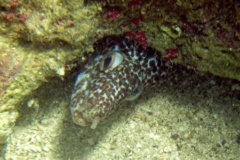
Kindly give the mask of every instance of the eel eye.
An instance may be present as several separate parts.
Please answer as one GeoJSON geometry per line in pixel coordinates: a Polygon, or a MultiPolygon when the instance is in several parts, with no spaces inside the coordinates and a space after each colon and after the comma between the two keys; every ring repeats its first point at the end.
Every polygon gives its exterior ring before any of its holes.
{"type": "Polygon", "coordinates": [[[100,68],[102,71],[107,70],[111,70],[113,69],[122,63],[123,59],[123,57],[121,53],[116,52],[112,53],[112,52],[108,54],[103,58],[102,64],[101,62],[100,68]]]}
{"type": "Polygon", "coordinates": [[[112,56],[111,55],[107,56],[104,60],[103,68],[104,66],[104,68],[108,68],[112,61],[112,56]]]}

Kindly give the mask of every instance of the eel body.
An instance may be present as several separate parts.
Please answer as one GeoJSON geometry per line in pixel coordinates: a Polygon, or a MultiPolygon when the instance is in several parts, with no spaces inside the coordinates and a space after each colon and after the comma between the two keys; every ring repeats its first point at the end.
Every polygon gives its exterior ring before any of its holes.
{"type": "Polygon", "coordinates": [[[164,77],[165,77],[170,67],[170,62],[164,61],[159,52],[149,47],[144,48],[135,41],[124,36],[107,36],[98,41],[94,45],[94,52],[88,54],[89,56],[88,61],[76,79],[74,89],[71,98],[71,102],[70,106],[73,119],[75,123],[81,126],[87,126],[91,125],[91,128],[96,128],[99,121],[105,118],[116,110],[124,100],[134,100],[140,95],[145,88],[153,85],[164,77]]]}

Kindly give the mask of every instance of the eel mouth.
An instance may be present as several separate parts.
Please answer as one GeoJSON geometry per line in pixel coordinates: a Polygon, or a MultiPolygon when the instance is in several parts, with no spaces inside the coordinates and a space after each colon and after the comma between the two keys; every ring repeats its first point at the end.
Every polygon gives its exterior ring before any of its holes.
{"type": "Polygon", "coordinates": [[[92,120],[87,117],[87,115],[77,110],[75,110],[72,112],[72,116],[74,123],[76,123],[77,125],[84,126],[89,126],[91,124],[92,120]]]}
{"type": "Polygon", "coordinates": [[[72,117],[72,118],[75,124],[82,126],[82,127],[89,126],[93,129],[95,129],[100,121],[102,119],[98,116],[92,117],[92,118],[88,116],[90,115],[86,114],[85,114],[76,110],[74,112],[73,110],[72,117]]]}

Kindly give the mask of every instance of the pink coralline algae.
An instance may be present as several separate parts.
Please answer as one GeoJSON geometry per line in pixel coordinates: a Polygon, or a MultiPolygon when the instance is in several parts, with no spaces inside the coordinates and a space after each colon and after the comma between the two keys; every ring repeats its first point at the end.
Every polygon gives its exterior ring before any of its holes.
{"type": "Polygon", "coordinates": [[[132,20],[131,18],[131,23],[135,25],[139,25],[144,19],[144,16],[142,14],[138,15],[138,16],[133,18],[132,20]]]}
{"type": "Polygon", "coordinates": [[[177,58],[179,54],[179,50],[177,49],[167,49],[164,56],[163,57],[164,60],[167,61],[171,61],[177,58]]]}
{"type": "Polygon", "coordinates": [[[11,9],[16,9],[19,5],[19,4],[18,0],[10,0],[9,5],[11,9]]]}
{"type": "Polygon", "coordinates": [[[145,34],[146,33],[140,32],[133,32],[135,33],[129,32],[125,32],[125,35],[129,38],[131,38],[138,42],[142,47],[147,47],[148,45],[147,38],[145,34]]]}
{"type": "Polygon", "coordinates": [[[18,61],[14,54],[10,53],[3,54],[5,53],[0,53],[0,96],[2,97],[4,94],[6,90],[6,89],[11,83],[14,79],[14,78],[20,70],[22,63],[21,61],[18,61]]]}
{"type": "Polygon", "coordinates": [[[12,12],[8,12],[5,14],[5,18],[7,22],[13,22],[16,18],[15,14],[12,12]]]}
{"type": "Polygon", "coordinates": [[[136,9],[141,7],[141,5],[142,1],[140,0],[132,0],[128,3],[128,7],[131,9],[136,9]]]}
{"type": "Polygon", "coordinates": [[[23,23],[27,20],[27,14],[25,13],[20,12],[19,9],[20,5],[18,0],[10,0],[9,3],[9,9],[4,13],[5,15],[5,20],[9,23],[14,23],[18,22],[23,23]]]}
{"type": "Polygon", "coordinates": [[[109,7],[107,12],[107,16],[108,20],[112,20],[113,21],[117,20],[120,16],[122,12],[121,7],[117,6],[113,6],[115,7],[109,7]]]}

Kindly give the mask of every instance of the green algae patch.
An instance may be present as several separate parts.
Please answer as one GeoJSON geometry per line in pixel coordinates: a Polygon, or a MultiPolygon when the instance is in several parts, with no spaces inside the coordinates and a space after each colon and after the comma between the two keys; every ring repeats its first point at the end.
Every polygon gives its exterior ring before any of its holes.
{"type": "MultiPolygon", "coordinates": [[[[1,40],[0,47],[2,52],[7,53],[8,56],[16,56],[15,59],[6,59],[6,55],[1,61],[1,68],[5,70],[0,72],[1,87],[0,108],[0,116],[4,119],[0,121],[0,143],[5,143],[8,136],[11,132],[19,115],[18,111],[20,106],[30,97],[32,92],[39,88],[44,82],[48,82],[52,77],[58,77],[63,80],[66,74],[65,70],[65,66],[66,62],[76,58],[76,55],[81,55],[81,51],[77,49],[75,50],[67,47],[65,48],[57,47],[52,49],[40,50],[37,49],[31,45],[22,46],[18,44],[13,45],[9,39],[7,40],[2,37],[1,40]],[[8,45],[11,44],[11,47],[8,45]],[[13,64],[13,60],[15,60],[13,64]]],[[[50,91],[46,90],[46,94],[50,91]]]]}
{"type": "Polygon", "coordinates": [[[2,119],[0,122],[0,143],[5,143],[7,137],[11,132],[11,131],[14,126],[15,122],[18,117],[18,107],[23,100],[25,96],[30,94],[34,90],[40,86],[42,82],[46,81],[46,77],[49,77],[54,75],[54,69],[59,68],[59,64],[53,67],[49,68],[52,64],[47,66],[48,61],[52,54],[56,55],[56,51],[51,51],[53,52],[48,53],[48,56],[39,56],[34,50],[26,49],[25,47],[21,47],[14,43],[10,40],[3,37],[1,37],[1,44],[0,42],[1,53],[0,60],[1,64],[0,66],[1,70],[0,75],[1,87],[0,110],[0,114],[2,119]],[[51,68],[53,70],[52,72],[50,72],[51,68]]]}
{"type": "Polygon", "coordinates": [[[1,119],[0,124],[0,144],[2,144],[6,142],[8,133],[11,133],[11,129],[18,115],[18,113],[14,108],[13,106],[9,106],[7,107],[4,105],[5,103],[13,100],[13,95],[8,98],[4,98],[8,93],[9,92],[8,88],[14,83],[15,79],[21,71],[26,56],[27,55],[23,53],[23,50],[16,47],[13,44],[10,40],[1,36],[0,37],[0,88],[0,115],[1,119]]]}
{"type": "Polygon", "coordinates": [[[211,70],[211,73],[221,76],[240,80],[239,67],[240,69],[240,59],[238,59],[233,55],[239,55],[240,53],[239,51],[232,52],[231,50],[226,50],[226,48],[214,45],[211,43],[203,47],[202,45],[197,42],[196,42],[192,44],[192,49],[193,51],[196,55],[191,58],[192,62],[194,62],[195,61],[197,69],[203,71],[207,71],[211,70]]]}
{"type": "Polygon", "coordinates": [[[53,43],[57,41],[61,41],[67,43],[71,45],[77,46],[88,38],[90,33],[96,30],[97,23],[96,19],[93,19],[98,10],[97,6],[93,6],[87,7],[83,6],[83,2],[79,2],[78,7],[72,10],[68,10],[64,5],[58,3],[56,4],[51,4],[51,9],[45,7],[45,12],[41,12],[37,10],[31,10],[31,16],[27,19],[26,24],[28,31],[27,35],[29,40],[35,44],[42,43],[53,43]]]}
{"type": "Polygon", "coordinates": [[[93,33],[97,30],[96,28],[98,25],[98,20],[96,15],[101,11],[101,7],[98,3],[90,4],[85,5],[83,1],[72,1],[66,2],[54,1],[48,0],[42,1],[36,0],[38,1],[16,1],[17,4],[15,8],[7,7],[11,2],[7,5],[7,2],[3,3],[1,7],[3,7],[5,11],[0,14],[0,20],[1,18],[0,27],[1,25],[0,33],[5,34],[9,37],[11,37],[16,40],[27,41],[37,46],[43,44],[47,46],[53,46],[57,43],[66,43],[75,47],[81,45],[83,42],[88,40],[89,36],[93,36],[93,33]]]}
{"type": "Polygon", "coordinates": [[[0,14],[0,33],[2,34],[0,46],[1,50],[0,61],[1,59],[1,69],[0,78],[1,84],[0,97],[0,115],[5,120],[0,122],[0,139],[1,143],[5,143],[7,137],[11,132],[19,115],[17,110],[26,99],[26,97],[31,97],[31,93],[44,83],[53,77],[58,77],[64,80],[65,72],[65,64],[70,61],[79,57],[80,59],[83,53],[92,49],[91,45],[93,42],[90,37],[94,37],[93,32],[96,31],[97,23],[97,18],[95,15],[101,10],[96,2],[95,4],[84,5],[83,1],[74,1],[61,3],[58,1],[14,1],[15,6],[11,7],[13,1],[5,1],[0,5],[5,11],[0,14]]]}

